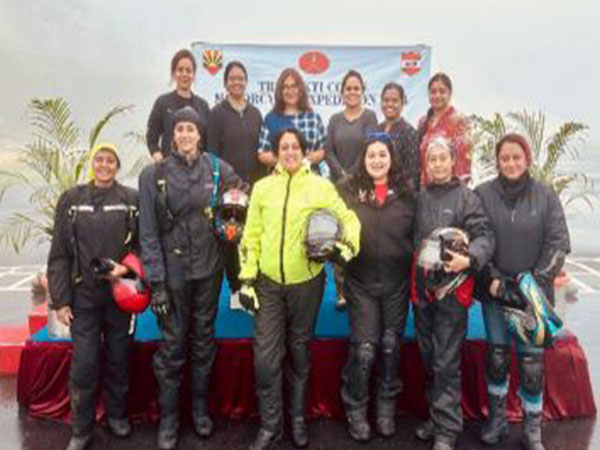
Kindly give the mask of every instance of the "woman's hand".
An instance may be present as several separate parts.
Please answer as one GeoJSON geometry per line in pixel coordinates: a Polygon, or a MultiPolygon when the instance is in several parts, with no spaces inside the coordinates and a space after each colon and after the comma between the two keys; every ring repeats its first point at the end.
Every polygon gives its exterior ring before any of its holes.
{"type": "Polygon", "coordinates": [[[492,297],[498,297],[499,295],[499,290],[501,283],[500,279],[494,278],[490,284],[489,288],[489,292],[492,297]]]}
{"type": "Polygon", "coordinates": [[[452,258],[448,261],[444,261],[444,268],[446,272],[452,272],[457,273],[467,269],[470,267],[470,260],[469,256],[465,256],[461,254],[454,252],[450,250],[447,250],[444,252],[452,258]]]}
{"type": "Polygon", "coordinates": [[[70,327],[72,323],[74,317],[71,309],[69,305],[65,305],[56,311],[58,320],[64,325],[70,327]]]}
{"type": "Polygon", "coordinates": [[[123,277],[124,276],[128,273],[130,269],[128,267],[121,264],[115,262],[113,268],[109,274],[108,273],[108,278],[113,281],[115,281],[119,278],[123,277]]]}
{"type": "Polygon", "coordinates": [[[159,162],[164,159],[162,152],[158,151],[157,151],[152,154],[152,158],[154,162],[159,162]]]}

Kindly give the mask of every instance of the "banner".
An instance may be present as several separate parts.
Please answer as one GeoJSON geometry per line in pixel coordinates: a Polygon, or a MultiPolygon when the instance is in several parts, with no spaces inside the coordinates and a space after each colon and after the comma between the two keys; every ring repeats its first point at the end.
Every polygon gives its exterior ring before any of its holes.
{"type": "Polygon", "coordinates": [[[380,105],[381,90],[386,83],[394,81],[402,85],[406,93],[408,101],[403,111],[403,117],[416,126],[417,119],[426,113],[428,107],[427,84],[430,76],[431,58],[431,47],[423,45],[388,47],[317,46],[311,45],[239,45],[198,42],[191,45],[198,64],[195,86],[195,92],[207,100],[211,106],[223,100],[226,94],[224,87],[223,74],[226,64],[237,59],[247,67],[249,77],[247,89],[248,100],[265,114],[273,107],[275,85],[280,72],[287,67],[297,68],[306,83],[312,106],[322,117],[326,125],[330,116],[344,108],[340,92],[341,80],[350,68],[360,72],[365,82],[365,106],[377,112],[379,121],[383,120],[380,105]]]}

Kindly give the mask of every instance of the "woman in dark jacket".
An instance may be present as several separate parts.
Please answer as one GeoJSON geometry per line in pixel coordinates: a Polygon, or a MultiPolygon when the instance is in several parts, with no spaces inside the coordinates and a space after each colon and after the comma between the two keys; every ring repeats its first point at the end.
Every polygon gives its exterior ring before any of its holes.
{"type": "Polygon", "coordinates": [[[388,133],[394,145],[394,149],[398,156],[399,164],[409,176],[412,186],[415,191],[420,188],[421,160],[420,155],[418,134],[415,128],[405,120],[401,116],[403,108],[407,100],[403,87],[399,84],[394,82],[390,82],[383,87],[381,95],[381,109],[385,119],[378,127],[381,131],[388,133]]]}
{"type": "Polygon", "coordinates": [[[348,206],[357,214],[361,223],[361,250],[357,257],[350,261],[346,267],[344,282],[344,295],[347,300],[351,328],[349,357],[342,375],[342,397],[347,414],[349,435],[355,440],[366,441],[370,439],[370,428],[367,418],[370,373],[379,353],[381,368],[377,391],[377,430],[383,437],[390,437],[395,434],[395,401],[402,385],[398,374],[399,368],[400,346],[405,327],[408,308],[415,200],[399,165],[389,137],[382,133],[373,133],[364,147],[357,171],[339,187],[341,193],[348,206]]]}
{"type": "Polygon", "coordinates": [[[146,138],[148,149],[154,161],[160,161],[170,154],[172,150],[173,128],[174,115],[180,109],[187,106],[192,107],[200,117],[205,130],[209,119],[209,107],[206,101],[192,92],[192,87],[197,67],[195,59],[191,51],[183,49],[175,53],[171,61],[171,77],[176,86],[174,91],[159,96],[154,104],[148,120],[146,138]]]}
{"type": "Polygon", "coordinates": [[[117,262],[109,274],[101,275],[94,272],[93,263],[98,257],[119,261],[136,245],[138,196],[136,191],[118,183],[115,177],[120,165],[116,148],[110,144],[100,144],[92,150],[88,173],[89,183],[75,186],[64,193],[58,201],[47,271],[51,308],[56,310],[59,321],[70,328],[73,341],[73,355],[69,383],[73,434],[67,450],[82,450],[91,444],[96,413],[96,396],[101,376],[106,388],[106,408],[109,429],[118,437],[127,437],[131,431],[127,413],[128,373],[128,333],[131,316],[117,307],[112,294],[110,280],[127,274],[128,269],[117,262]],[[106,364],[102,363],[101,353],[104,349],[106,364]]]}
{"type": "Polygon", "coordinates": [[[241,182],[229,165],[216,157],[203,152],[205,132],[202,120],[192,107],[184,107],[174,115],[173,152],[166,159],[145,168],[139,177],[140,195],[140,242],[147,279],[152,283],[151,308],[157,315],[164,339],[154,357],[154,365],[158,386],[158,401],[160,408],[160,424],[158,434],[158,449],[172,449],[176,448],[179,423],[179,391],[183,375],[183,367],[189,353],[194,427],[199,437],[207,437],[213,432],[213,424],[207,410],[208,402],[209,377],[216,350],[213,333],[223,273],[223,265],[221,247],[211,228],[211,199],[233,186],[241,182]]]}
{"type": "MultiPolygon", "coordinates": [[[[473,300],[474,281],[472,276],[468,276],[455,288],[442,293],[440,289],[432,290],[426,287],[428,278],[432,274],[417,265],[415,281],[416,295],[415,302],[415,326],[417,341],[421,352],[427,375],[427,396],[429,403],[429,420],[418,427],[415,433],[418,438],[426,441],[434,439],[433,450],[451,450],[455,448],[456,439],[462,430],[460,353],[467,331],[468,308],[473,300]]],[[[416,217],[415,241],[419,246],[437,229],[443,227],[457,228],[466,233],[469,242],[466,255],[448,250],[444,250],[442,273],[463,277],[467,274],[478,272],[491,258],[494,246],[494,237],[479,197],[452,175],[455,159],[454,152],[448,141],[440,137],[429,144],[425,161],[429,183],[419,193],[416,217]]]]}
{"type": "MultiPolygon", "coordinates": [[[[521,135],[507,134],[496,145],[496,158],[499,175],[493,180],[480,185],[477,189],[491,222],[496,241],[496,247],[493,258],[480,278],[484,319],[488,343],[488,361],[486,370],[490,408],[489,420],[481,435],[482,442],[494,444],[509,432],[506,417],[506,398],[508,390],[508,371],[512,337],[500,305],[505,294],[507,282],[524,272],[530,271],[552,304],[554,299],[553,280],[562,268],[566,254],[570,252],[569,235],[563,210],[557,195],[548,187],[534,180],[528,171],[533,159],[529,145],[521,135]]],[[[542,450],[541,429],[543,398],[543,349],[517,340],[517,356],[521,377],[520,395],[524,412],[523,443],[528,450],[542,450]]]]}

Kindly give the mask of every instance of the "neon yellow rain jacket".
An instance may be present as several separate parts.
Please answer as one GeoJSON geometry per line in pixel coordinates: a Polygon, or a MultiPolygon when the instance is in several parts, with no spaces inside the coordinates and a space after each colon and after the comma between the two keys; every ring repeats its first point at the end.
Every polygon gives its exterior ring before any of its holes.
{"type": "Polygon", "coordinates": [[[241,271],[240,280],[254,280],[259,271],[272,280],[281,284],[293,284],[306,281],[318,275],[323,270],[323,264],[309,261],[306,256],[303,242],[305,234],[305,224],[310,213],[320,208],[327,208],[337,215],[341,222],[344,230],[342,255],[347,261],[358,254],[360,238],[360,223],[354,212],[347,208],[331,182],[324,178],[312,173],[308,166],[303,166],[292,176],[278,164],[273,173],[257,182],[253,188],[240,250],[241,271]]]}

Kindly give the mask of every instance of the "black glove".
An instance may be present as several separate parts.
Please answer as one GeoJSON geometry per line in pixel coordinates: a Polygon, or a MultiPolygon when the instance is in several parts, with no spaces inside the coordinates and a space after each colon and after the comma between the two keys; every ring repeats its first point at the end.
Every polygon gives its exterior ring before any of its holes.
{"type": "Polygon", "coordinates": [[[239,301],[246,311],[251,314],[255,313],[260,307],[259,301],[256,293],[254,288],[250,285],[244,284],[240,290],[239,295],[239,301]]]}
{"type": "Polygon", "coordinates": [[[151,285],[151,308],[154,313],[158,316],[164,316],[168,315],[170,311],[170,307],[169,298],[165,282],[153,282],[151,285]]]}
{"type": "Polygon", "coordinates": [[[498,290],[498,294],[497,298],[500,303],[504,306],[524,310],[526,306],[526,303],[522,296],[518,285],[514,279],[509,277],[501,277],[500,280],[500,284],[498,290]]]}

